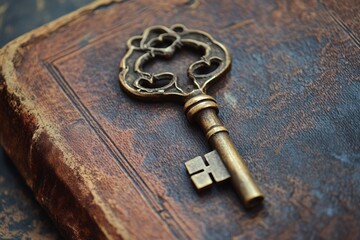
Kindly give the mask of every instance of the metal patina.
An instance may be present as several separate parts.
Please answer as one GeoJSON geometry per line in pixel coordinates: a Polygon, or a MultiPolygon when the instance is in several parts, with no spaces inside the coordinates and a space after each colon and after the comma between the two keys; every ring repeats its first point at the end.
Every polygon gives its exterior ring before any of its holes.
{"type": "Polygon", "coordinates": [[[143,34],[130,38],[127,43],[128,51],[120,63],[120,72],[119,77],[122,88],[129,94],[140,99],[151,100],[177,100],[184,103],[184,111],[189,121],[198,123],[201,127],[209,142],[215,150],[205,155],[206,165],[200,156],[190,160],[185,164],[195,186],[199,189],[209,186],[213,182],[211,176],[217,183],[230,178],[236,191],[247,208],[257,205],[263,201],[264,196],[252,177],[229,135],[228,131],[223,125],[217,115],[218,107],[215,99],[206,94],[207,87],[221,79],[220,77],[230,69],[231,59],[230,54],[226,47],[217,41],[208,34],[202,31],[189,29],[180,24],[175,24],[169,28],[164,26],[153,26],[146,29],[143,34]],[[144,64],[152,59],[159,57],[171,58],[179,48],[190,48],[198,50],[204,54],[199,60],[192,63],[188,68],[188,76],[191,80],[192,86],[182,87],[178,84],[178,77],[172,72],[151,73],[144,71],[144,64]]]}

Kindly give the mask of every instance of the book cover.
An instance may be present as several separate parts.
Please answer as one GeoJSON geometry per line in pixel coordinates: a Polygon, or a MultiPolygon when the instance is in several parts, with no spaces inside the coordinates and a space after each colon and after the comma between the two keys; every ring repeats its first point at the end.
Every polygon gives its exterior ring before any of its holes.
{"type": "MultiPolygon", "coordinates": [[[[325,238],[359,238],[360,213],[357,206],[360,201],[359,148],[360,144],[359,59],[359,6],[349,1],[340,4],[334,1],[180,1],[98,1],[20,37],[2,48],[0,54],[0,142],[42,205],[65,237],[77,239],[194,239],[293,238],[297,236],[325,238]],[[200,129],[187,121],[180,104],[173,102],[147,102],[133,99],[121,90],[118,77],[120,61],[126,52],[126,41],[132,36],[141,34],[147,27],[159,24],[169,26],[177,23],[208,32],[228,48],[232,56],[232,69],[209,92],[217,101],[220,107],[219,116],[227,127],[235,144],[266,197],[263,207],[246,210],[229,183],[216,185],[203,192],[196,191],[183,163],[197,155],[203,155],[211,150],[200,129]]],[[[148,68],[173,69],[185,80],[188,60],[197,56],[185,51],[176,56],[176,61],[166,61],[148,68]]]]}

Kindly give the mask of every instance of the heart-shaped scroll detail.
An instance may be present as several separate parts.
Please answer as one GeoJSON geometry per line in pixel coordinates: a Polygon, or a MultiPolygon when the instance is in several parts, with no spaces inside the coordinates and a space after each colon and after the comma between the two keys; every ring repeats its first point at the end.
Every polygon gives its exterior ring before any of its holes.
{"type": "Polygon", "coordinates": [[[209,61],[210,62],[202,61],[197,62],[190,67],[190,72],[191,70],[192,75],[197,76],[206,76],[210,74],[212,74],[219,68],[221,64],[221,60],[214,58],[209,61]]]}
{"type": "Polygon", "coordinates": [[[174,76],[170,73],[162,73],[149,77],[151,78],[142,78],[138,79],[138,81],[134,83],[134,85],[139,87],[140,88],[145,88],[149,90],[147,91],[156,91],[160,90],[164,88],[168,88],[174,85],[175,81],[174,76]]]}
{"type": "Polygon", "coordinates": [[[150,47],[158,49],[163,49],[172,46],[176,40],[176,38],[172,36],[166,36],[159,39],[155,39],[149,43],[150,47]]]}

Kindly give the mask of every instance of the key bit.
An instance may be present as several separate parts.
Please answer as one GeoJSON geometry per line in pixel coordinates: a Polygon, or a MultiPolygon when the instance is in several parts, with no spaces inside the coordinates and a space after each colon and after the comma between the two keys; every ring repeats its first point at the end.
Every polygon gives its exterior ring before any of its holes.
{"type": "Polygon", "coordinates": [[[202,189],[209,186],[213,183],[213,180],[218,183],[226,180],[230,178],[230,175],[223,163],[221,159],[216,150],[214,150],[204,155],[204,160],[200,155],[186,162],[185,165],[189,174],[190,174],[193,182],[197,189],[202,189]]]}
{"type": "MultiPolygon", "coordinates": [[[[129,94],[135,97],[146,100],[178,100],[184,103],[184,111],[189,121],[200,125],[210,144],[216,150],[215,154],[219,156],[228,173],[235,189],[246,207],[251,207],[263,201],[264,196],[251,176],[246,166],[229,135],[228,131],[223,125],[217,115],[218,111],[218,106],[214,98],[206,94],[207,88],[217,80],[230,69],[231,60],[229,52],[226,47],[217,41],[208,34],[202,31],[187,28],[179,23],[169,27],[158,25],[147,28],[142,34],[130,38],[127,43],[128,51],[120,63],[120,71],[119,78],[121,87],[129,94]],[[170,72],[150,73],[145,71],[143,67],[149,60],[161,57],[171,58],[177,49],[184,48],[200,49],[204,55],[188,67],[188,75],[192,82],[192,87],[180,87],[178,76],[170,72]]],[[[208,166],[200,165],[198,157],[186,163],[187,169],[191,171],[193,181],[197,188],[202,188],[211,184],[213,180],[209,177],[210,173],[216,181],[218,167],[214,167],[216,163],[212,163],[208,166]],[[197,172],[197,167],[201,172],[197,172]]],[[[211,158],[211,154],[204,157],[207,161],[218,158],[211,158]]],[[[224,179],[223,175],[218,179],[224,179]]]]}

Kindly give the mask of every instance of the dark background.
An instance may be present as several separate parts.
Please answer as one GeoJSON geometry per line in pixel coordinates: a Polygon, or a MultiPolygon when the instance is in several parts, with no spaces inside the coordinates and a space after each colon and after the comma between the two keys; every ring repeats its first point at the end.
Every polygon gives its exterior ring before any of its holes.
{"type": "MultiPolygon", "coordinates": [[[[61,239],[61,238],[45,211],[38,205],[31,191],[27,186],[2,148],[0,148],[0,239],[61,239]]],[[[88,3],[92,2],[92,0],[0,0],[0,47],[2,47],[10,41],[24,33],[29,31],[78,8],[88,3]]]]}

